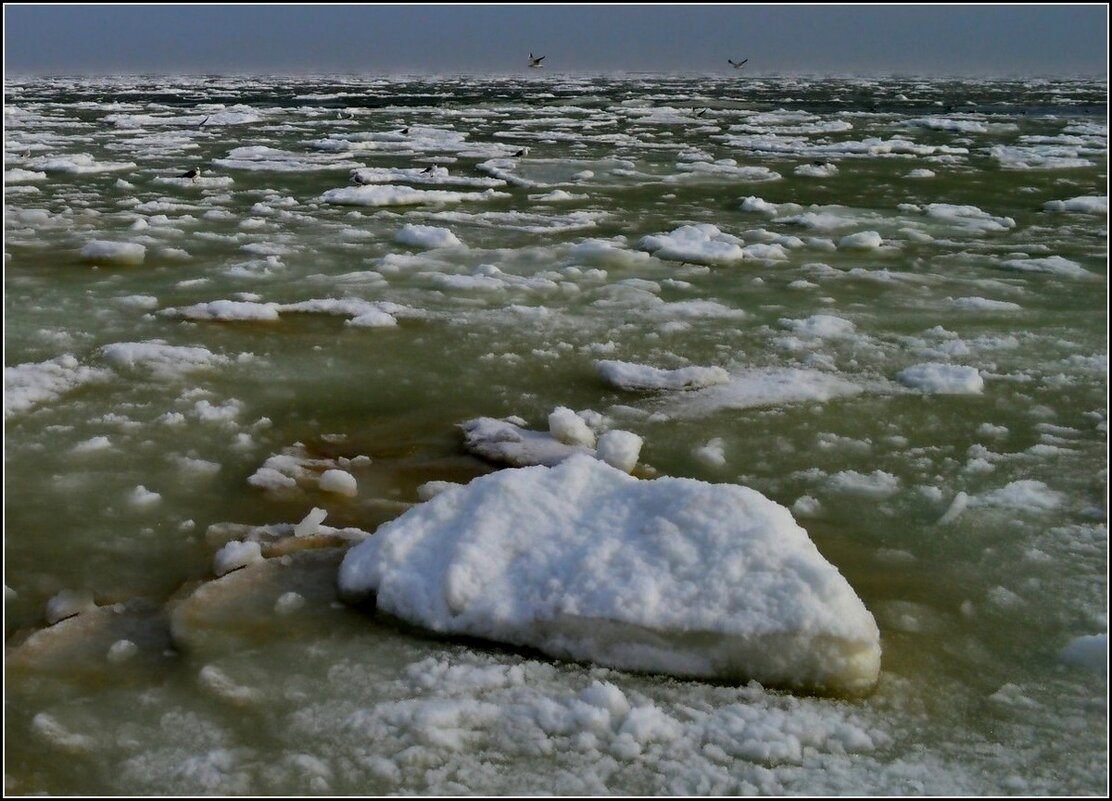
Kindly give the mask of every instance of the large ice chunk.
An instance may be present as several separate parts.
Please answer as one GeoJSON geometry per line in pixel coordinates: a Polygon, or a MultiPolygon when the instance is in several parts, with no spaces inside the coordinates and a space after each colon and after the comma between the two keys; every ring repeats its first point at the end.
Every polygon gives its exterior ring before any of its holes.
{"type": "Polygon", "coordinates": [[[354,601],[374,594],[380,610],[440,633],[472,636],[537,648],[551,655],[634,670],[737,681],[754,679],[770,685],[826,692],[863,692],[876,684],[880,660],[879,633],[874,618],[835,567],[826,562],[789,511],[750,488],[678,478],[638,480],[594,458],[576,454],[557,466],[503,470],[446,491],[406,513],[348,552],[340,568],[339,583],[343,596],[354,601]]]}

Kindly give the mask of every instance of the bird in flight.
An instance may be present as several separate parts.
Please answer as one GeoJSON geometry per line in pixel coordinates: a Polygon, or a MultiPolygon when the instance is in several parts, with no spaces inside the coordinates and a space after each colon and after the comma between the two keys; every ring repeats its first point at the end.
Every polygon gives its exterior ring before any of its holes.
{"type": "Polygon", "coordinates": [[[748,61],[748,57],[739,62],[735,62],[728,58],[728,63],[736,69],[741,68],[748,61]]]}
{"type": "Polygon", "coordinates": [[[200,168],[192,168],[186,172],[179,175],[178,178],[187,178],[194,181],[200,176],[201,172],[200,168]]]}
{"type": "Polygon", "coordinates": [[[208,121],[211,117],[211,115],[205,117],[198,126],[198,128],[200,128],[204,126],[208,121]]]}
{"type": "Polygon", "coordinates": [[[547,56],[535,57],[530,52],[529,57],[530,61],[529,66],[531,68],[543,68],[543,66],[540,62],[547,56]]]}
{"type": "Polygon", "coordinates": [[[701,117],[705,115],[709,111],[709,107],[703,108],[699,111],[698,107],[693,107],[694,116],[701,117]]]}

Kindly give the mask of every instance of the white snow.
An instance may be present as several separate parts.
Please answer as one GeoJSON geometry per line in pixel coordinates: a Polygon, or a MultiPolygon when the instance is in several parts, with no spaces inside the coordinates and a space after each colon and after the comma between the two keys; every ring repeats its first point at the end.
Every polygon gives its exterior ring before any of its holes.
{"type": "Polygon", "coordinates": [[[144,245],[137,243],[129,243],[94,240],[86,244],[81,250],[81,255],[85,260],[95,262],[128,265],[141,265],[145,259],[146,249],[144,245]]]}
{"type": "Polygon", "coordinates": [[[261,547],[258,542],[232,540],[225,545],[214,555],[214,572],[217,577],[222,576],[232,571],[262,560],[261,547]]]}
{"type": "Polygon", "coordinates": [[[512,422],[483,417],[470,420],[460,424],[464,437],[464,445],[467,450],[483,458],[513,466],[554,465],[577,453],[594,453],[588,447],[568,445],[559,441],[549,433],[530,431],[512,422]]]}
{"type": "Polygon", "coordinates": [[[395,236],[395,241],[404,244],[430,249],[449,247],[462,247],[463,243],[449,229],[432,226],[407,224],[395,236]]]}
{"type": "Polygon", "coordinates": [[[327,516],[327,510],[315,507],[294,527],[294,536],[300,537],[312,536],[319,531],[320,525],[327,516]]]}
{"type": "Polygon", "coordinates": [[[142,509],[147,508],[159,503],[163,497],[159,493],[153,492],[141,485],[135,487],[132,491],[128,493],[127,499],[130,505],[138,509],[142,509]]]}
{"type": "Polygon", "coordinates": [[[85,384],[109,381],[112,375],[110,370],[82,366],[72,354],[66,354],[47,361],[38,363],[27,363],[4,368],[4,400],[5,416],[26,411],[36,405],[58,399],[63,395],[85,384]]]}
{"type": "Polygon", "coordinates": [[[876,470],[869,474],[865,474],[852,470],[837,472],[828,479],[827,485],[834,490],[876,499],[885,498],[894,494],[900,489],[900,482],[898,477],[884,471],[876,470]]]}
{"type": "Polygon", "coordinates": [[[863,391],[863,387],[836,375],[816,370],[797,368],[748,368],[731,371],[731,382],[669,397],[660,405],[663,412],[677,418],[701,417],[726,409],[742,409],[802,402],[823,402],[839,397],[854,395],[863,391]]]}
{"type": "Polygon", "coordinates": [[[319,485],[321,490],[354,498],[358,493],[358,488],[356,478],[346,471],[338,469],[330,469],[323,472],[319,479],[319,485]]]}
{"type": "Polygon", "coordinates": [[[500,192],[490,189],[480,192],[461,192],[442,190],[422,190],[404,186],[378,185],[339,188],[326,191],[320,198],[321,202],[340,205],[379,206],[389,206],[456,203],[468,201],[489,201],[511,197],[508,193],[500,192]]]}
{"type": "Polygon", "coordinates": [[[873,618],[839,572],[823,558],[787,510],[746,487],[669,478],[641,482],[597,460],[578,455],[553,468],[539,467],[500,471],[444,493],[402,515],[346,555],[339,574],[340,590],[351,599],[374,593],[378,609],[442,634],[462,634],[535,647],[555,657],[587,660],[620,668],[830,691],[862,692],[876,684],[880,661],[879,632],[873,618]]]}
{"type": "Polygon", "coordinates": [[[595,445],[595,434],[583,419],[572,410],[566,407],[561,406],[555,408],[548,418],[549,432],[555,439],[567,445],[591,448],[595,445]]]}
{"type": "Polygon", "coordinates": [[[968,296],[955,299],[951,298],[948,299],[953,307],[964,310],[989,312],[1000,311],[1022,311],[1022,306],[1013,302],[996,300],[973,296],[968,296]]]}
{"type": "Polygon", "coordinates": [[[853,322],[837,316],[820,314],[804,319],[791,319],[783,318],[779,320],[780,326],[801,335],[816,338],[838,338],[850,336],[855,332],[855,326],[853,322]]]}
{"type": "Polygon", "coordinates": [[[612,385],[624,389],[634,390],[679,389],[696,389],[728,382],[730,378],[726,370],[720,367],[708,367],[692,366],[670,370],[666,370],[645,365],[614,360],[599,360],[595,366],[603,380],[612,385]]]}
{"type": "Polygon", "coordinates": [[[980,394],[984,388],[984,381],[977,368],[939,363],[923,363],[911,366],[899,372],[896,378],[903,384],[930,394],[980,394]]]}
{"type": "Polygon", "coordinates": [[[1094,274],[1085,269],[1077,262],[1056,255],[1042,258],[1014,259],[1004,261],[999,265],[1005,269],[1023,272],[1045,273],[1070,277],[1087,278],[1095,278],[1094,274]]]}
{"type": "Polygon", "coordinates": [[[707,466],[716,467],[722,467],[726,465],[725,446],[725,441],[721,438],[714,438],[703,445],[697,448],[693,452],[694,457],[707,466]]]}
{"type": "Polygon", "coordinates": [[[101,347],[101,352],[106,361],[118,369],[147,369],[159,378],[173,378],[185,372],[230,364],[232,359],[214,353],[203,347],[195,346],[174,346],[159,340],[150,340],[145,342],[115,343],[101,347]]]}
{"type": "Polygon", "coordinates": [[[46,180],[46,172],[32,171],[16,168],[4,172],[4,181],[5,185],[15,185],[46,180]]]}
{"type": "Polygon", "coordinates": [[[864,231],[853,234],[844,236],[839,239],[837,243],[838,248],[842,249],[859,250],[871,250],[879,248],[883,241],[879,233],[875,231],[864,231]]]}
{"type": "Polygon", "coordinates": [[[972,507],[996,507],[1019,512],[1037,512],[1058,508],[1066,499],[1062,493],[1052,490],[1042,481],[1027,479],[1012,482],[1001,488],[971,497],[968,505],[972,507]]]}
{"type": "Polygon", "coordinates": [[[637,463],[643,442],[640,436],[624,430],[611,430],[602,434],[598,439],[596,448],[597,458],[610,465],[626,473],[631,473],[637,463]]]}
{"type": "Polygon", "coordinates": [[[1070,212],[1100,215],[1106,215],[1108,211],[1108,196],[1080,196],[1062,201],[1050,201],[1044,204],[1044,210],[1054,212],[1070,212]]]}
{"type": "Polygon", "coordinates": [[[740,240],[719,230],[716,226],[707,224],[681,226],[668,234],[644,236],[637,246],[660,259],[718,266],[735,264],[744,258],[740,240]]]}

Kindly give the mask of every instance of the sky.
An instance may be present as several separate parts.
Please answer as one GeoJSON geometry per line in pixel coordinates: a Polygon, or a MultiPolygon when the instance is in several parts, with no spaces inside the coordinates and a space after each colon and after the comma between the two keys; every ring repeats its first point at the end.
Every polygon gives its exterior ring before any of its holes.
{"type": "Polygon", "coordinates": [[[4,7],[5,69],[14,74],[213,73],[500,73],[525,71],[529,53],[545,57],[546,72],[637,71],[691,73],[731,71],[726,59],[747,59],[746,74],[1065,76],[1107,76],[1107,4],[1067,5],[552,5],[40,5],[7,3],[4,7]]]}

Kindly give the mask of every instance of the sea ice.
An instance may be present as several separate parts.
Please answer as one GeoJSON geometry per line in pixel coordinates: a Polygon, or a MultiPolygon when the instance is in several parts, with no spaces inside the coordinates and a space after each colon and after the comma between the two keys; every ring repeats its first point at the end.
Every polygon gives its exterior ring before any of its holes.
{"type": "Polygon", "coordinates": [[[1062,201],[1050,201],[1044,204],[1044,210],[1054,212],[1069,212],[1089,214],[1104,215],[1108,214],[1108,196],[1080,196],[1062,201]]]}
{"type": "Polygon", "coordinates": [[[321,490],[354,498],[358,493],[357,481],[354,476],[344,470],[336,469],[330,469],[323,472],[319,479],[319,485],[321,490]]]}
{"type": "Polygon", "coordinates": [[[674,478],[639,481],[595,459],[576,455],[558,466],[506,470],[482,477],[413,508],[347,553],[338,575],[341,592],[352,601],[374,593],[378,609],[443,634],[461,634],[534,647],[556,657],[589,661],[620,668],[735,681],[754,679],[771,685],[838,693],[867,692],[877,681],[880,664],[879,632],[873,618],[841,574],[824,559],[787,510],[749,488],[674,478]]]}
{"type": "Polygon", "coordinates": [[[222,576],[232,571],[262,560],[261,548],[258,542],[231,541],[221,548],[214,557],[214,572],[217,577],[222,576]]]}
{"type": "Polygon", "coordinates": [[[681,226],[668,234],[644,236],[637,247],[661,259],[719,266],[735,264],[744,258],[740,240],[719,230],[716,226],[707,224],[681,226]]]}
{"type": "Polygon", "coordinates": [[[595,365],[601,378],[608,383],[619,388],[632,390],[679,389],[695,389],[725,383],[730,380],[729,375],[723,368],[694,366],[670,370],[655,368],[651,366],[614,360],[600,360],[595,365]]]}
{"type": "Polygon", "coordinates": [[[837,244],[839,249],[866,250],[871,250],[879,248],[883,241],[879,233],[875,231],[864,231],[857,233],[841,237],[837,244]]]}
{"type": "Polygon", "coordinates": [[[142,244],[92,240],[81,249],[81,255],[86,261],[127,265],[138,265],[143,263],[145,257],[146,249],[142,244]]]}
{"type": "Polygon", "coordinates": [[[923,363],[906,368],[896,375],[899,381],[912,388],[921,390],[926,393],[939,394],[980,394],[984,388],[984,381],[977,369],[973,367],[936,363],[923,363]]]}
{"type": "Polygon", "coordinates": [[[463,244],[450,229],[431,226],[407,224],[395,236],[395,241],[404,244],[430,249],[449,247],[462,247],[463,244]]]}
{"type": "Polygon", "coordinates": [[[632,472],[637,463],[643,442],[641,437],[631,432],[620,430],[611,430],[602,434],[598,439],[596,447],[597,458],[610,465],[626,473],[632,472]]]}
{"type": "Polygon", "coordinates": [[[549,432],[554,438],[567,445],[591,448],[595,445],[595,435],[585,421],[572,410],[566,407],[559,406],[548,416],[549,432]]]}

